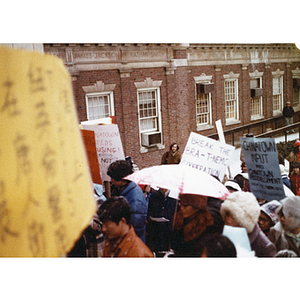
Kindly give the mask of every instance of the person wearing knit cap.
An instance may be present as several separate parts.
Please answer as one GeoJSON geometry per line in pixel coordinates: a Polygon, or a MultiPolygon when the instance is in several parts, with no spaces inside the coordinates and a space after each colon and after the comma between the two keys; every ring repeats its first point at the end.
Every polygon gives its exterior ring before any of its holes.
{"type": "Polygon", "coordinates": [[[291,173],[290,177],[291,189],[294,194],[300,196],[300,162],[293,162],[291,165],[291,173]]]}
{"type": "Polygon", "coordinates": [[[260,207],[256,198],[252,193],[248,192],[238,191],[230,194],[225,201],[221,204],[221,211],[220,211],[226,225],[237,227],[242,227],[246,229],[249,239],[252,251],[255,251],[255,257],[272,257],[277,253],[276,248],[274,244],[270,242],[260,228],[257,223],[259,218],[260,212],[260,207]]]}
{"type": "Polygon", "coordinates": [[[193,256],[191,249],[193,249],[195,244],[202,235],[205,234],[206,229],[214,223],[213,219],[207,209],[207,198],[206,196],[191,194],[179,194],[180,204],[180,210],[176,214],[174,222],[174,228],[172,240],[171,244],[171,248],[175,253],[175,257],[186,257],[193,256]]]}
{"type": "Polygon", "coordinates": [[[279,220],[279,216],[277,215],[276,211],[280,209],[282,205],[281,204],[278,200],[273,200],[261,206],[261,210],[258,222],[258,224],[261,229],[265,234],[268,238],[269,231],[270,233],[270,228],[274,226],[279,220]]]}
{"type": "Polygon", "coordinates": [[[270,229],[269,239],[274,243],[278,251],[286,249],[294,251],[300,258],[300,196],[289,196],[280,201],[283,207],[276,213],[280,216],[280,221],[274,226],[270,229]]]}

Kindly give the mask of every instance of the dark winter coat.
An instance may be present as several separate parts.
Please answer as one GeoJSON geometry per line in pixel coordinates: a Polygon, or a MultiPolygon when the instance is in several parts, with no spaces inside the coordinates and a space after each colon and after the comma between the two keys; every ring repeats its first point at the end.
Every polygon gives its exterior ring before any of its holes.
{"type": "Polygon", "coordinates": [[[207,227],[213,225],[213,218],[207,210],[200,210],[190,218],[183,218],[182,211],[178,211],[176,215],[175,222],[174,230],[172,238],[171,249],[175,251],[175,256],[193,256],[195,245],[199,240],[205,233],[207,227]]]}
{"type": "Polygon", "coordinates": [[[207,209],[214,220],[214,224],[210,226],[207,227],[206,232],[209,233],[218,233],[222,234],[224,225],[224,221],[220,213],[220,209],[221,205],[224,201],[220,199],[211,197],[208,197],[207,202],[207,209]]]}
{"type": "Polygon", "coordinates": [[[179,164],[181,160],[181,154],[178,150],[174,153],[172,153],[172,151],[165,152],[162,157],[161,162],[161,164],[179,164]]]}
{"type": "Polygon", "coordinates": [[[177,200],[173,198],[166,196],[159,190],[152,193],[149,199],[147,222],[148,220],[146,243],[152,251],[168,251],[170,246],[172,231],[172,220],[175,212],[177,200]],[[157,222],[151,218],[159,218],[163,217],[169,221],[162,222],[157,222]]]}
{"type": "Polygon", "coordinates": [[[129,203],[130,206],[131,216],[130,222],[133,226],[138,237],[140,237],[143,242],[145,242],[146,219],[147,217],[147,203],[144,195],[142,190],[136,183],[132,182],[130,182],[126,187],[120,194],[121,195],[125,197],[129,203]]]}
{"type": "Polygon", "coordinates": [[[285,106],[283,110],[283,116],[288,117],[286,118],[290,118],[293,117],[294,113],[294,111],[293,107],[289,106],[291,107],[285,106]]]}

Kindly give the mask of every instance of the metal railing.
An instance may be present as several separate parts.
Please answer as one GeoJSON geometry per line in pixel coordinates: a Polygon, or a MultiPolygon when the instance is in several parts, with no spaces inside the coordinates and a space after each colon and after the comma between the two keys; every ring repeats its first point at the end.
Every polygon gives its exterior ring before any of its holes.
{"type": "MultiPolygon", "coordinates": [[[[239,138],[246,135],[246,134],[251,132],[254,128],[256,133],[252,132],[255,137],[272,137],[280,134],[284,134],[285,138],[285,142],[287,142],[288,135],[288,131],[292,130],[297,129],[299,130],[299,138],[300,140],[300,122],[297,122],[291,125],[282,127],[281,125],[284,121],[284,116],[275,117],[267,119],[249,124],[241,126],[228,130],[224,131],[224,136],[226,141],[234,146],[236,141],[239,145],[239,138]],[[274,125],[275,129],[269,129],[270,125],[274,125]],[[230,137],[230,142],[226,138],[226,137],[230,137]],[[260,131],[262,133],[257,133],[260,131]]],[[[218,139],[218,133],[214,133],[207,136],[214,139],[218,139]]]]}

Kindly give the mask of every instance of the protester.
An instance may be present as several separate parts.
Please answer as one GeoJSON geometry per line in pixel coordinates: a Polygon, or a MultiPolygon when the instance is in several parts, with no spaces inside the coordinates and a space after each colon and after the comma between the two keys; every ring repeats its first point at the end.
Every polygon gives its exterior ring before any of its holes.
{"type": "Polygon", "coordinates": [[[186,257],[193,256],[192,250],[194,245],[197,241],[205,232],[208,226],[213,225],[213,219],[207,209],[207,198],[206,196],[190,194],[179,194],[180,204],[180,210],[176,213],[174,229],[171,246],[175,253],[175,256],[181,257],[182,256],[186,257]]]}
{"type": "Polygon", "coordinates": [[[276,200],[272,200],[272,201],[266,203],[260,207],[261,209],[260,215],[259,217],[258,224],[260,228],[264,233],[267,237],[268,237],[270,230],[270,228],[274,226],[279,220],[279,217],[276,212],[282,206],[280,202],[276,200]]]}
{"type": "MultiPolygon", "coordinates": [[[[283,113],[282,111],[284,117],[285,117],[286,122],[286,126],[291,125],[293,124],[293,120],[294,110],[289,101],[288,102],[287,100],[286,105],[283,109],[283,113]]],[[[294,132],[294,130],[291,131],[294,132]]]]}
{"type": "Polygon", "coordinates": [[[224,184],[226,188],[227,188],[230,193],[238,191],[241,191],[241,189],[237,181],[235,180],[229,179],[229,180],[224,183],[226,184],[224,184]]]}
{"type": "Polygon", "coordinates": [[[202,237],[196,242],[193,250],[195,251],[194,255],[192,256],[198,256],[204,258],[214,258],[221,257],[225,258],[233,257],[237,257],[237,253],[236,249],[234,245],[229,238],[221,234],[214,233],[216,234],[207,234],[202,237]]]}
{"type": "Polygon", "coordinates": [[[295,195],[300,196],[300,162],[293,162],[291,165],[291,169],[292,171],[290,177],[291,189],[294,194],[295,195]]]}
{"type": "Polygon", "coordinates": [[[131,217],[130,222],[133,226],[137,235],[145,242],[145,235],[147,212],[147,202],[141,189],[136,183],[123,179],[126,176],[133,173],[132,169],[129,163],[125,160],[118,160],[111,163],[108,168],[107,173],[111,178],[111,183],[115,186],[111,189],[113,189],[112,196],[116,196],[120,195],[125,197],[129,203],[131,211],[131,217]]]}
{"type": "Polygon", "coordinates": [[[278,213],[280,220],[277,224],[270,229],[269,239],[276,245],[277,251],[284,250],[293,250],[300,258],[300,196],[289,196],[281,200],[282,207],[278,213]]]}
{"type": "Polygon", "coordinates": [[[152,192],[152,189],[150,185],[145,185],[139,184],[139,186],[142,190],[146,200],[147,204],[148,207],[149,200],[152,192]]]}
{"type": "Polygon", "coordinates": [[[110,198],[101,205],[97,213],[102,224],[102,230],[106,237],[105,248],[104,246],[103,257],[154,257],[154,255],[151,251],[136,234],[133,227],[130,223],[131,213],[129,204],[125,197],[121,196],[115,196],[110,198]]]}
{"type": "Polygon", "coordinates": [[[161,164],[179,164],[181,160],[181,153],[179,152],[179,148],[178,144],[174,142],[170,146],[170,150],[164,153],[161,160],[161,164]]]}
{"type": "Polygon", "coordinates": [[[208,226],[205,232],[208,233],[217,233],[221,234],[223,232],[224,222],[224,221],[220,213],[220,209],[221,205],[223,202],[221,199],[212,197],[207,197],[207,209],[209,213],[212,217],[214,222],[213,225],[208,226]]]}
{"type": "Polygon", "coordinates": [[[152,193],[149,200],[147,220],[147,226],[146,245],[154,252],[155,252],[157,257],[161,255],[163,251],[168,251],[170,246],[172,233],[172,220],[176,209],[177,199],[169,197],[170,191],[166,189],[160,188],[160,189],[152,193]]]}
{"type": "Polygon", "coordinates": [[[299,162],[300,160],[300,151],[299,153],[300,141],[298,140],[296,140],[294,146],[293,151],[291,151],[289,155],[286,158],[286,160],[288,160],[290,164],[289,163],[290,168],[289,168],[290,170],[290,174],[291,172],[291,164],[294,162],[299,162]]]}
{"type": "Polygon", "coordinates": [[[255,256],[260,257],[272,257],[277,253],[275,245],[271,243],[259,227],[257,223],[260,213],[260,207],[257,200],[253,194],[248,192],[239,191],[241,192],[235,192],[230,194],[225,201],[221,204],[221,214],[224,220],[225,224],[230,226],[237,227],[242,227],[246,229],[249,239],[252,250],[255,251],[255,256]]]}
{"type": "Polygon", "coordinates": [[[288,250],[284,249],[286,250],[281,250],[277,252],[277,254],[273,257],[288,258],[296,258],[298,257],[296,253],[295,252],[291,250],[288,250]]]}
{"type": "Polygon", "coordinates": [[[288,176],[288,174],[285,169],[285,166],[281,164],[279,164],[280,172],[281,172],[281,176],[283,183],[284,184],[290,189],[291,189],[291,185],[290,180],[288,176]]]}

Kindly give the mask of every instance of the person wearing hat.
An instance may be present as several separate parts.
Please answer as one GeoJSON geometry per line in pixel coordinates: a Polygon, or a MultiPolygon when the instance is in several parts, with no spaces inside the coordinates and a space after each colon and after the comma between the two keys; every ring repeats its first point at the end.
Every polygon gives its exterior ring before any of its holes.
{"type": "Polygon", "coordinates": [[[294,251],[300,258],[300,196],[289,196],[281,200],[282,207],[277,213],[280,219],[281,220],[270,229],[269,238],[275,245],[278,251],[285,250],[289,250],[294,251]]]}
{"type": "Polygon", "coordinates": [[[192,251],[195,244],[203,234],[205,234],[206,229],[214,223],[213,218],[208,211],[207,206],[207,198],[206,196],[191,194],[179,194],[180,204],[180,210],[176,214],[174,222],[174,228],[171,245],[171,249],[175,252],[175,257],[186,257],[193,256],[192,251]]]}
{"type": "Polygon", "coordinates": [[[257,223],[259,218],[260,212],[260,207],[257,200],[253,194],[249,192],[239,191],[230,194],[225,201],[221,204],[221,211],[220,211],[226,225],[236,227],[241,227],[246,229],[252,251],[255,251],[255,257],[272,257],[277,253],[276,248],[274,244],[269,241],[269,240],[259,227],[257,223]]]}
{"type": "Polygon", "coordinates": [[[291,189],[294,194],[300,196],[300,162],[293,162],[291,165],[292,171],[290,177],[291,189]]]}
{"type": "Polygon", "coordinates": [[[274,226],[279,220],[279,216],[277,215],[276,211],[280,209],[282,205],[281,205],[279,201],[275,200],[271,200],[273,201],[268,202],[261,206],[261,210],[258,222],[258,224],[260,228],[264,233],[267,237],[270,231],[270,228],[274,226]]]}
{"type": "Polygon", "coordinates": [[[235,180],[230,179],[226,181],[224,185],[225,185],[225,186],[228,190],[230,193],[238,191],[241,191],[241,189],[237,181],[235,180]]]}

